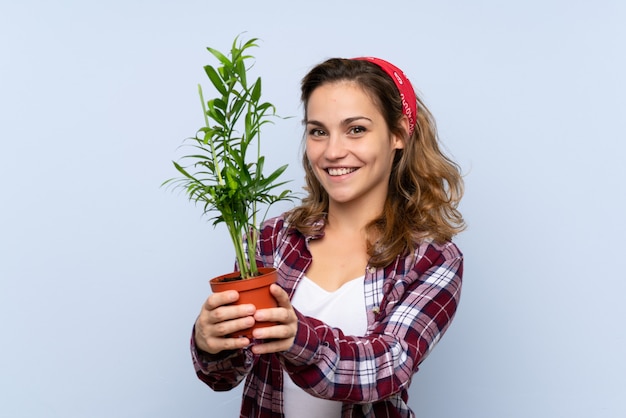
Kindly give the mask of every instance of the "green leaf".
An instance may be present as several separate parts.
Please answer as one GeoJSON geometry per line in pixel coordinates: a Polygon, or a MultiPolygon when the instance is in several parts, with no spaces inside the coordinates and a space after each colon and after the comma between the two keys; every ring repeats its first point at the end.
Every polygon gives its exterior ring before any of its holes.
{"type": "Polygon", "coordinates": [[[219,124],[223,126],[227,126],[226,117],[226,115],[221,110],[217,108],[210,102],[209,103],[209,108],[207,111],[207,116],[219,124]]]}
{"type": "Polygon", "coordinates": [[[231,61],[223,54],[219,51],[213,48],[207,46],[207,50],[212,54],[226,67],[230,66],[231,65],[231,61]]]}
{"type": "Polygon", "coordinates": [[[258,78],[255,83],[254,82],[253,89],[251,95],[251,99],[254,103],[258,102],[261,96],[261,78],[258,78]]]}
{"type": "Polygon", "coordinates": [[[204,67],[204,68],[207,75],[214,87],[223,95],[227,95],[227,89],[224,84],[224,80],[223,80],[221,75],[216,71],[214,67],[208,65],[204,67]]]}

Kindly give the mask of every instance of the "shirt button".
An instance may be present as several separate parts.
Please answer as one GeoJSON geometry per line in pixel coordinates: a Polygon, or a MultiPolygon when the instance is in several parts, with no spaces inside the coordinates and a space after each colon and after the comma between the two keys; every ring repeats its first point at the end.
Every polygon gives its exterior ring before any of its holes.
{"type": "Polygon", "coordinates": [[[371,274],[374,274],[376,272],[376,268],[372,266],[368,266],[367,268],[367,272],[371,274]]]}

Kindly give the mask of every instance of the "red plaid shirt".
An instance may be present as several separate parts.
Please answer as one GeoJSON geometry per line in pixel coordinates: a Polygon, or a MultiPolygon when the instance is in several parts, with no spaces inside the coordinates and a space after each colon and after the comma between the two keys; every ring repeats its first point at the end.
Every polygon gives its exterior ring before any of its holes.
{"type": "MultiPolygon", "coordinates": [[[[398,258],[386,268],[368,267],[365,272],[364,295],[369,327],[365,336],[348,336],[314,318],[304,316],[298,312],[299,323],[293,346],[289,350],[269,355],[254,356],[248,349],[211,355],[197,351],[192,337],[191,348],[194,365],[199,378],[216,391],[230,390],[246,378],[240,417],[283,417],[282,369],[286,370],[296,384],[314,396],[343,402],[342,417],[414,417],[413,412],[409,409],[407,392],[412,376],[449,326],[459,303],[463,260],[462,254],[453,243],[438,244],[426,242],[419,245],[412,255],[398,258]]],[[[263,265],[278,268],[279,283],[291,296],[310,263],[311,257],[307,244],[309,238],[288,227],[282,216],[266,221],[262,229],[257,260],[263,265]]]]}

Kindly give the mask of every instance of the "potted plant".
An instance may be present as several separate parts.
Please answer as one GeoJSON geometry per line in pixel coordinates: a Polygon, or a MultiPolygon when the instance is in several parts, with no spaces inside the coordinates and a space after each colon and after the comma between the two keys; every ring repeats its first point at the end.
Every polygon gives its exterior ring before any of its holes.
{"type": "MultiPolygon", "coordinates": [[[[213,227],[224,222],[234,248],[238,271],[216,277],[210,280],[212,291],[217,292],[235,288],[241,293],[237,303],[253,303],[258,309],[277,306],[269,291],[269,285],[276,281],[276,271],[272,268],[258,268],[255,257],[260,225],[264,219],[270,206],[278,201],[291,201],[293,196],[290,190],[276,191],[287,182],[278,180],[288,166],[283,165],[267,175],[263,173],[265,158],[261,153],[261,128],[277,116],[275,106],[261,100],[261,77],[249,83],[248,74],[251,67],[247,62],[255,58],[247,51],[257,45],[257,37],[242,43],[238,36],[234,41],[228,56],[208,46],[208,50],[218,61],[220,66],[205,65],[204,70],[216,92],[216,96],[206,101],[201,84],[198,88],[205,123],[197,132],[195,137],[187,138],[186,143],[194,151],[173,163],[180,176],[164,181],[164,185],[184,190],[190,200],[203,206],[204,214],[212,214],[213,227]]],[[[251,329],[236,335],[251,336],[251,329]]],[[[265,327],[271,324],[256,324],[265,327]]]]}

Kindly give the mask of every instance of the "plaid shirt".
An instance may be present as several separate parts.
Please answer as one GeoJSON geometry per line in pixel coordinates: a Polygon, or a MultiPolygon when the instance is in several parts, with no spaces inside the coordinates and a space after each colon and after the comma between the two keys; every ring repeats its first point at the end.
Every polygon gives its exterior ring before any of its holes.
{"type": "MultiPolygon", "coordinates": [[[[295,383],[314,396],[343,402],[342,417],[415,417],[408,405],[408,389],[412,376],[449,326],[457,308],[460,296],[463,258],[457,247],[450,242],[441,245],[425,241],[409,256],[399,257],[385,268],[368,267],[365,272],[364,295],[367,312],[368,328],[365,336],[348,336],[314,318],[304,316],[296,310],[299,321],[294,343],[287,351],[259,356],[246,349],[212,355],[197,351],[192,337],[191,348],[193,361],[198,377],[216,391],[230,390],[246,378],[240,417],[283,417],[283,369],[287,371],[295,383]]],[[[311,239],[288,227],[282,216],[266,221],[262,229],[258,252],[258,261],[263,265],[277,267],[279,276],[278,282],[292,297],[298,284],[311,262],[311,257],[307,243],[311,239]]]]}

